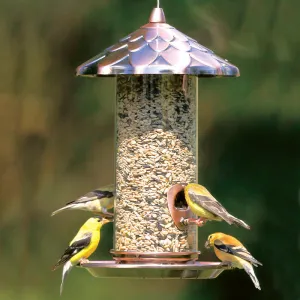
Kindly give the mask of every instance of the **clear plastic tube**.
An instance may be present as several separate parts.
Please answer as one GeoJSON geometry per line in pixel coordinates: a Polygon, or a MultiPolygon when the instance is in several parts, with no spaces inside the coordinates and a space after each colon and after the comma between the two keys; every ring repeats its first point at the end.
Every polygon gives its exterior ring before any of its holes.
{"type": "Polygon", "coordinates": [[[116,149],[116,187],[114,249],[116,251],[157,252],[178,252],[197,251],[197,229],[190,225],[187,232],[178,230],[173,221],[167,206],[167,190],[173,185],[179,183],[197,182],[197,77],[185,75],[124,75],[117,76],[116,149]]]}

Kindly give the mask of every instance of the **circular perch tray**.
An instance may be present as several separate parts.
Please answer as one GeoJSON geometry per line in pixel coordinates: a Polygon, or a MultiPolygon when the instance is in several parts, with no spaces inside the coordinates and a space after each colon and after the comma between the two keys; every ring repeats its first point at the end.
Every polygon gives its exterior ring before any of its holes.
{"type": "Polygon", "coordinates": [[[190,262],[183,264],[160,264],[156,263],[142,264],[137,263],[131,264],[121,264],[114,261],[91,261],[80,265],[86,269],[92,276],[100,278],[114,278],[159,279],[213,279],[219,276],[224,270],[228,269],[227,267],[218,262],[190,262]]]}

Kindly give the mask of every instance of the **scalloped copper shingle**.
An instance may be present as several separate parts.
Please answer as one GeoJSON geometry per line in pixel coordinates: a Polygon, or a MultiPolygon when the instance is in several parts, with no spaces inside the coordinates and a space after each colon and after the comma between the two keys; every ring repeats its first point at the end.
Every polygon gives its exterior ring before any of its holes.
{"type": "Polygon", "coordinates": [[[116,44],[108,48],[98,55],[81,65],[77,69],[77,76],[105,76],[123,74],[190,74],[200,76],[239,76],[239,72],[238,68],[227,61],[215,55],[214,52],[203,46],[193,39],[182,33],[165,22],[163,10],[155,7],[150,18],[150,22],[134,32],[123,38],[116,44]]]}

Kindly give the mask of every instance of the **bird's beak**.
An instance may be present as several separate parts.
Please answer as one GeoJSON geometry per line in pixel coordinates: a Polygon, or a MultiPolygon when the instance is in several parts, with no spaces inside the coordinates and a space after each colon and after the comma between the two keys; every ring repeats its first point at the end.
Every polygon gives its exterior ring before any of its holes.
{"type": "Polygon", "coordinates": [[[205,246],[206,249],[209,249],[210,248],[210,244],[209,241],[206,241],[205,246]]]}
{"type": "Polygon", "coordinates": [[[102,223],[103,225],[110,222],[113,222],[113,219],[107,219],[103,218],[102,221],[102,223]]]}

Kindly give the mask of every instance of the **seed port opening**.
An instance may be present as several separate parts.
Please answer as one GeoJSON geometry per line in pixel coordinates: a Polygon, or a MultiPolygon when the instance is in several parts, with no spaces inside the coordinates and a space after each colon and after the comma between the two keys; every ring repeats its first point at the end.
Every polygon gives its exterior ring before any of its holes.
{"type": "Polygon", "coordinates": [[[188,209],[188,205],[185,198],[184,190],[182,190],[178,192],[175,196],[175,202],[174,204],[176,209],[181,210],[186,210],[188,209]]]}
{"type": "Polygon", "coordinates": [[[186,231],[188,229],[187,225],[186,225],[182,223],[182,219],[187,219],[191,217],[191,211],[187,204],[184,193],[184,186],[186,186],[186,184],[176,184],[170,188],[167,195],[168,207],[169,210],[172,218],[177,228],[182,231],[186,231]]]}

